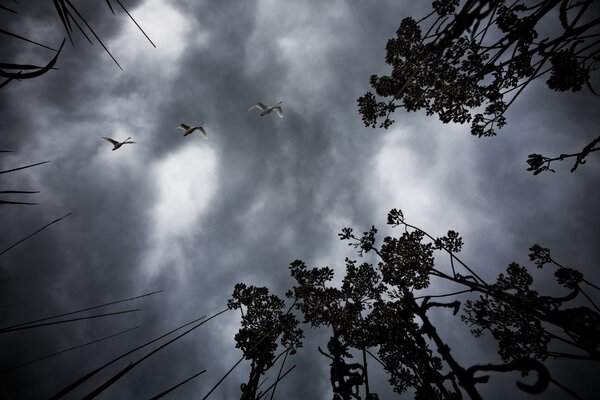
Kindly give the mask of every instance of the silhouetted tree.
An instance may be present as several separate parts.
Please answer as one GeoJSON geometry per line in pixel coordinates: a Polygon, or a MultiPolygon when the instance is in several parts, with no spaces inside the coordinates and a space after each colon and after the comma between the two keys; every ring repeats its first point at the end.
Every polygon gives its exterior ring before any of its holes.
{"type": "MultiPolygon", "coordinates": [[[[545,84],[554,91],[580,91],[585,84],[595,94],[590,84],[591,73],[596,70],[600,52],[600,17],[594,14],[593,0],[544,0],[536,2],[493,0],[434,0],[432,13],[417,21],[410,17],[403,19],[395,37],[389,40],[386,47],[386,63],[393,67],[390,75],[383,76],[371,75],[370,82],[377,95],[369,92],[358,99],[359,111],[366,126],[388,128],[394,121],[389,117],[398,107],[410,111],[425,110],[427,115],[437,115],[442,122],[471,123],[471,134],[478,136],[492,136],[506,124],[505,113],[532,80],[549,74],[545,84]],[[542,37],[537,33],[543,29],[553,31],[550,35],[542,37]]],[[[576,166],[589,154],[589,149],[579,154],[576,166]]],[[[535,157],[535,165],[540,166],[549,159],[535,157]]]]}
{"type": "Polygon", "coordinates": [[[348,351],[352,348],[363,351],[374,344],[368,332],[369,327],[361,314],[371,309],[374,302],[380,299],[383,287],[380,283],[380,277],[370,264],[365,263],[357,267],[355,261],[346,259],[346,273],[341,288],[326,286],[333,277],[333,271],[326,267],[309,270],[302,261],[297,260],[290,265],[291,275],[298,283],[288,292],[287,296],[294,299],[296,306],[303,314],[307,323],[314,327],[324,326],[332,329],[332,335],[327,345],[327,353],[320,348],[319,352],[331,360],[330,377],[334,395],[343,400],[359,399],[358,388],[367,383],[367,372],[365,364],[346,362],[354,356],[348,351]]]}
{"type": "Polygon", "coordinates": [[[460,386],[472,397],[474,385],[483,381],[473,375],[475,371],[494,370],[498,371],[517,369],[522,371],[537,370],[538,382],[532,386],[518,385],[522,389],[531,393],[543,391],[548,382],[556,383],[542,364],[547,357],[598,360],[600,345],[600,311],[582,285],[598,290],[599,288],[586,280],[580,272],[561,265],[551,258],[549,250],[535,244],[530,249],[530,258],[539,268],[550,263],[557,267],[554,275],[557,282],[570,292],[560,297],[539,294],[533,287],[533,278],[525,268],[515,263],[510,263],[506,274],[500,274],[495,284],[488,284],[455,255],[462,248],[462,240],[456,232],[450,231],[445,237],[435,238],[422,230],[405,222],[402,211],[392,210],[388,216],[388,224],[405,227],[405,232],[398,238],[386,237],[380,249],[374,248],[374,229],[357,239],[347,228],[342,234],[343,239],[353,240],[352,244],[366,250],[374,250],[384,262],[380,265],[385,283],[395,290],[394,294],[411,303],[412,289],[425,289],[429,284],[429,279],[435,277],[459,284],[473,292],[482,294],[477,301],[467,300],[461,318],[473,327],[473,332],[477,337],[485,331],[491,332],[499,347],[499,353],[505,364],[493,366],[473,366],[465,370],[454,362],[448,349],[436,332],[426,313],[430,307],[450,307],[457,313],[461,304],[458,300],[448,303],[432,303],[427,295],[420,297],[424,299],[421,303],[404,304],[404,310],[413,308],[413,315],[421,321],[420,329],[436,344],[438,352],[450,368],[460,386]],[[452,274],[444,272],[434,265],[433,251],[448,253],[451,261],[452,274]],[[569,346],[577,352],[573,354],[552,351],[547,347],[552,343],[569,346]],[[594,309],[587,306],[567,307],[568,303],[573,301],[581,294],[594,309]],[[455,270],[455,263],[469,274],[463,276],[455,270]],[[398,294],[398,288],[410,289],[398,294]],[[562,331],[567,337],[560,336],[557,331],[562,331]],[[581,355],[576,351],[584,351],[588,355],[581,355]]]}
{"type": "Polygon", "coordinates": [[[558,267],[554,274],[557,283],[569,291],[562,297],[542,296],[532,288],[533,279],[525,267],[513,262],[508,266],[506,274],[500,274],[495,284],[490,286],[477,301],[466,301],[466,314],[461,318],[474,327],[472,331],[477,337],[489,330],[498,343],[500,356],[506,361],[528,357],[544,361],[548,356],[596,360],[600,360],[600,314],[589,307],[581,306],[565,308],[565,304],[574,300],[581,294],[588,299],[596,310],[600,310],[581,286],[586,283],[597,290],[597,287],[584,280],[583,276],[579,271],[561,266],[551,258],[549,249],[542,248],[538,243],[530,248],[530,258],[540,268],[546,264],[553,264],[558,267]],[[548,344],[553,340],[558,340],[586,353],[588,355],[571,355],[548,350],[548,344]],[[555,325],[569,337],[563,339],[546,328],[547,325],[555,325]]]}
{"type": "Polygon", "coordinates": [[[251,361],[251,369],[248,382],[242,385],[242,400],[256,400],[260,377],[273,366],[276,358],[275,353],[277,349],[277,341],[281,336],[280,343],[290,354],[294,354],[298,348],[302,346],[302,330],[298,328],[298,321],[293,314],[284,311],[285,301],[274,295],[269,294],[269,290],[264,287],[249,286],[238,282],[228,303],[229,309],[239,309],[242,315],[241,328],[235,336],[236,347],[241,349],[245,358],[251,361]]]}
{"type": "MultiPolygon", "coordinates": [[[[333,270],[327,267],[308,268],[303,261],[295,260],[289,269],[296,283],[287,294],[310,327],[329,327],[332,333],[325,349],[317,348],[330,361],[330,379],[334,400],[376,399],[378,395],[369,388],[366,360],[361,363],[351,361],[357,354],[369,354],[377,360],[389,375],[389,381],[396,392],[413,391],[416,399],[481,399],[478,386],[489,381],[488,373],[518,371],[524,376],[535,371],[535,380],[532,384],[517,382],[519,389],[531,394],[542,393],[551,382],[573,395],[569,389],[553,378],[544,363],[549,358],[559,359],[600,360],[600,311],[587,289],[600,290],[575,269],[564,267],[552,258],[549,250],[537,244],[530,247],[530,259],[540,268],[550,265],[555,266],[554,277],[566,293],[558,296],[536,292],[533,278],[523,266],[513,263],[491,284],[484,281],[476,272],[457,256],[464,243],[458,232],[450,231],[444,236],[437,238],[406,222],[401,211],[393,209],[388,216],[388,225],[404,228],[399,236],[387,236],[378,244],[377,229],[373,227],[361,235],[355,235],[351,228],[344,228],[339,235],[358,251],[359,257],[374,252],[380,262],[358,264],[355,260],[346,259],[346,272],[340,286],[332,286],[333,270]],[[458,316],[461,309],[460,319],[470,326],[475,338],[489,331],[498,345],[498,352],[502,361],[496,364],[475,364],[466,366],[459,362],[431,314],[433,309],[447,309],[458,316]],[[452,293],[433,295],[428,290],[432,279],[441,279],[463,289],[452,293]],[[449,257],[449,266],[440,267],[444,253],[449,257]],[[432,301],[435,298],[449,298],[444,302],[432,301]],[[461,295],[469,295],[466,301],[459,300],[461,295]]],[[[270,337],[270,347],[251,356],[258,361],[263,353],[272,361],[275,336],[264,335],[268,330],[262,321],[259,326],[236,338],[237,343],[256,343],[257,338],[270,337]]],[[[238,284],[237,297],[265,305],[268,291],[264,288],[256,293],[238,284]]],[[[276,320],[267,318],[269,327],[278,326],[276,320]]],[[[283,303],[279,301],[273,310],[281,310],[283,303]]],[[[246,387],[259,381],[254,377],[246,387]]],[[[246,315],[245,321],[254,319],[246,315]]]]}

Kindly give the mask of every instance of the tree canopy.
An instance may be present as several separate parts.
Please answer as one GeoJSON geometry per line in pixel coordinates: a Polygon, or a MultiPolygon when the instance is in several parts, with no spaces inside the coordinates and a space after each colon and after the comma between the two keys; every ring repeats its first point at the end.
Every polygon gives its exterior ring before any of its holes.
{"type": "MultiPolygon", "coordinates": [[[[519,96],[532,81],[545,76],[548,88],[561,92],[569,91],[576,92],[586,87],[596,94],[591,84],[592,75],[597,69],[600,52],[600,17],[591,12],[593,0],[545,0],[537,2],[493,0],[434,0],[432,12],[419,20],[408,17],[403,19],[394,37],[387,41],[385,62],[391,66],[391,74],[382,76],[372,75],[369,81],[376,94],[369,92],[358,99],[359,111],[366,126],[388,128],[394,123],[390,115],[400,108],[410,111],[424,110],[427,115],[436,115],[444,123],[471,123],[471,134],[479,137],[493,136],[507,123],[506,112],[519,96]]],[[[544,163],[576,155],[564,155],[554,158],[534,154],[528,160],[532,171],[552,170],[544,167],[544,163]]],[[[590,152],[598,150],[597,139],[578,155],[574,170],[590,152]]]]}
{"type": "MultiPolygon", "coordinates": [[[[600,361],[600,310],[589,293],[600,288],[585,279],[582,273],[572,268],[565,267],[551,257],[550,250],[538,244],[531,245],[529,258],[538,269],[552,267],[557,289],[540,293],[528,268],[512,262],[494,283],[488,283],[458,256],[464,242],[457,232],[451,230],[442,237],[433,237],[423,230],[406,222],[401,211],[393,209],[388,216],[387,224],[404,229],[398,236],[386,236],[381,241],[375,227],[357,236],[351,228],[344,228],[339,236],[357,250],[359,257],[374,252],[379,260],[376,264],[345,259],[345,274],[339,286],[332,285],[333,269],[326,267],[309,268],[300,259],[291,263],[290,272],[295,283],[287,294],[307,326],[330,328],[331,335],[325,350],[319,346],[318,351],[330,361],[330,384],[335,399],[377,399],[377,393],[369,387],[367,355],[376,360],[388,374],[389,382],[397,393],[413,391],[416,399],[438,399],[481,398],[479,386],[488,382],[490,372],[519,372],[524,376],[535,372],[533,382],[516,382],[517,387],[526,393],[540,394],[552,383],[577,398],[569,388],[555,379],[545,363],[549,358],[600,361]],[[499,358],[497,363],[475,363],[465,366],[453,352],[445,335],[438,328],[439,321],[430,314],[435,309],[448,310],[469,327],[475,339],[489,332],[497,344],[499,358]],[[433,280],[446,283],[443,287],[461,289],[442,294],[433,294],[429,288],[433,280]],[[351,360],[362,353],[363,360],[351,360]],[[445,302],[433,301],[437,298],[446,298],[445,302]]],[[[242,317],[242,328],[236,338],[239,347],[242,333],[251,335],[250,344],[265,336],[266,327],[249,332],[246,327],[250,317],[248,313],[242,317]]],[[[253,355],[253,360],[266,356],[270,361],[274,357],[273,348],[252,347],[262,355],[253,355]]],[[[272,320],[267,326],[276,327],[283,325],[272,320]]],[[[244,285],[237,285],[234,294],[241,288],[248,290],[244,285]]],[[[282,300],[276,309],[284,308],[282,300]]]]}

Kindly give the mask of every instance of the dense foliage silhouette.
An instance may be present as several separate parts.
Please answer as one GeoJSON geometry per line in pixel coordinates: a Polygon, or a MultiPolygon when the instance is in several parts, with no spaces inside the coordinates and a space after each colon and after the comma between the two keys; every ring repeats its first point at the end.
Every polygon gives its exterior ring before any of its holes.
{"type": "MultiPolygon", "coordinates": [[[[387,41],[385,62],[393,68],[388,76],[371,75],[370,83],[376,94],[369,92],[358,99],[359,111],[366,126],[388,128],[395,122],[390,117],[399,107],[409,111],[424,110],[427,115],[436,115],[444,123],[471,123],[471,134],[479,137],[496,135],[498,130],[507,124],[506,112],[528,85],[538,78],[546,77],[546,86],[555,91],[581,91],[585,85],[596,95],[590,81],[597,67],[600,51],[600,18],[591,1],[547,0],[536,2],[492,0],[435,0],[432,13],[417,21],[411,17],[403,18],[394,38],[387,41]]],[[[577,154],[565,154],[555,158],[532,154],[528,162],[535,173],[552,169],[541,166],[552,161],[578,156],[573,172],[589,153],[600,149],[597,138],[577,154]]]]}
{"type": "MultiPolygon", "coordinates": [[[[494,283],[487,283],[469,266],[457,256],[464,243],[455,230],[437,238],[406,222],[401,211],[393,209],[388,216],[388,225],[405,230],[397,236],[385,236],[380,243],[375,226],[358,236],[351,228],[344,228],[338,236],[355,248],[360,256],[375,252],[379,262],[358,264],[355,260],[345,259],[345,274],[339,286],[333,285],[334,271],[327,267],[308,268],[304,262],[297,260],[290,265],[290,272],[296,284],[286,293],[307,326],[330,328],[331,335],[325,349],[318,347],[318,351],[329,360],[331,386],[335,399],[375,399],[377,395],[368,384],[367,353],[376,359],[388,374],[390,384],[397,393],[413,391],[416,399],[482,399],[479,386],[488,382],[490,372],[519,372],[524,376],[534,372],[533,382],[516,382],[517,387],[526,393],[535,394],[544,392],[551,383],[577,397],[569,388],[554,379],[545,362],[548,358],[596,361],[600,359],[600,311],[587,290],[600,290],[578,271],[561,265],[551,258],[549,250],[537,244],[531,246],[529,257],[538,268],[553,265],[556,283],[567,291],[558,295],[541,293],[536,290],[533,277],[525,267],[512,262],[494,283]],[[434,309],[445,309],[469,326],[475,338],[490,332],[497,345],[500,360],[495,364],[473,362],[471,366],[459,362],[440,328],[439,318],[431,317],[434,309]],[[445,283],[445,287],[462,289],[441,295],[434,295],[429,291],[432,280],[445,283]],[[448,299],[444,302],[432,301],[442,297],[448,299]],[[440,260],[447,258],[450,262],[445,265],[440,260]],[[362,354],[362,361],[352,360],[362,354]]],[[[254,346],[253,364],[249,382],[257,383],[254,364],[263,357],[271,361],[274,356],[274,336],[264,335],[269,327],[283,326],[272,319],[284,306],[282,300],[272,311],[266,301],[267,288],[255,297],[262,310],[269,310],[260,329],[247,329],[249,315],[242,315],[242,328],[236,337],[239,347],[268,338],[269,348],[254,346]]],[[[248,289],[240,283],[234,293],[248,289]]]]}

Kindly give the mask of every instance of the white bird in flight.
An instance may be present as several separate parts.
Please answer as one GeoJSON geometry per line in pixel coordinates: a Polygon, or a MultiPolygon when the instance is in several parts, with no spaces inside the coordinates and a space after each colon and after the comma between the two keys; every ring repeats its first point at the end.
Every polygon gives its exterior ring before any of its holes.
{"type": "Polygon", "coordinates": [[[189,135],[195,131],[199,131],[200,135],[205,139],[207,139],[208,138],[203,126],[204,123],[202,123],[198,126],[195,126],[191,127],[183,123],[180,124],[180,125],[176,127],[176,129],[180,129],[184,131],[184,136],[185,136],[189,135]]]}
{"type": "Polygon", "coordinates": [[[257,104],[251,107],[248,111],[253,110],[251,109],[257,108],[261,110],[261,116],[268,114],[272,111],[276,111],[276,112],[280,118],[283,118],[283,113],[280,104],[283,102],[280,102],[273,106],[269,107],[266,106],[260,102],[257,103],[257,104]]]}
{"type": "Polygon", "coordinates": [[[131,141],[128,140],[132,138],[130,137],[128,137],[125,141],[121,142],[119,142],[113,139],[106,137],[101,137],[111,143],[113,146],[112,152],[120,148],[122,145],[127,144],[133,144],[137,142],[131,141]]]}

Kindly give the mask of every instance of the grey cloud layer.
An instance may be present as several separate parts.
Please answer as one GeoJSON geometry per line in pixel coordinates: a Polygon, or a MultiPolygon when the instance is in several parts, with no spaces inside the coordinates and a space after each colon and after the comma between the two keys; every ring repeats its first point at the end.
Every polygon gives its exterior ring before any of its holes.
{"type": "MultiPolygon", "coordinates": [[[[0,258],[1,325],[164,288],[166,293],[134,303],[143,310],[136,316],[58,327],[8,338],[1,345],[6,365],[136,325],[143,326],[135,333],[2,377],[5,392],[45,396],[119,352],[192,319],[221,310],[236,281],[270,286],[280,296],[292,282],[286,267],[295,258],[342,265],[344,256],[356,256],[337,242],[338,221],[362,228],[384,224],[386,211],[392,199],[402,199],[411,187],[389,187],[379,195],[374,177],[377,158],[396,132],[373,132],[363,128],[354,101],[368,89],[368,75],[383,72],[384,45],[404,15],[422,15],[426,9],[395,3],[312,2],[286,5],[276,2],[178,2],[167,5],[188,19],[189,29],[180,39],[183,51],[177,60],[162,59],[162,68],[133,63],[118,71],[98,46],[89,46],[81,39],[59,59],[60,69],[34,81],[10,85],[0,93],[0,146],[19,151],[0,159],[2,167],[52,158],[52,163],[9,177],[4,183],[41,189],[39,208],[1,210],[0,243],[10,243],[45,222],[72,210],[74,215],[0,258]],[[216,166],[210,180],[214,193],[189,231],[168,236],[162,244],[165,257],[154,276],[146,276],[144,263],[155,248],[153,210],[160,199],[155,172],[167,158],[181,155],[187,148],[194,154],[215,156],[216,166]],[[172,129],[182,121],[206,122],[210,141],[181,136],[172,129]],[[284,119],[262,117],[246,110],[257,101],[273,103],[283,100],[284,119]],[[119,131],[139,142],[115,153],[97,136],[119,131]]],[[[572,100],[550,99],[541,88],[523,101],[522,112],[514,111],[502,137],[486,141],[469,138],[466,126],[456,140],[478,142],[429,174],[422,197],[437,196],[432,213],[444,212],[444,196],[489,217],[456,222],[469,228],[466,256],[493,275],[516,257],[525,260],[528,245],[539,239],[584,270],[595,257],[598,193],[591,188],[599,173],[593,159],[573,176],[563,168],[554,176],[532,177],[525,172],[524,160],[539,142],[567,143],[571,133],[597,126],[587,98],[573,111],[572,100]],[[559,109],[579,112],[557,122],[551,119],[559,109]],[[463,171],[457,178],[444,170],[463,171]],[[548,134],[546,119],[556,129],[548,134]],[[475,170],[465,169],[467,158],[475,170]]],[[[162,353],[109,390],[112,398],[147,398],[205,367],[210,371],[176,392],[179,397],[203,394],[240,356],[232,340],[238,316],[228,315],[162,353]]],[[[328,388],[327,363],[315,350],[326,343],[326,332],[315,331],[295,362],[299,367],[278,389],[281,398],[315,398],[328,388]]],[[[396,119],[407,131],[411,159],[425,171],[445,154],[443,125],[398,111],[396,119]]],[[[91,21],[110,45],[131,21],[105,13],[91,13],[91,21]]],[[[231,376],[216,398],[237,398],[244,370],[231,376]]],[[[39,26],[56,19],[44,9],[31,6],[27,14],[39,26]]],[[[165,26],[148,26],[139,20],[150,36],[165,26]]],[[[134,45],[150,47],[139,34],[134,45]]],[[[417,224],[427,216],[406,215],[417,224]]],[[[399,176],[404,172],[393,168],[385,174],[399,176]]],[[[158,42],[158,52],[172,44],[158,42]]],[[[209,182],[191,182],[201,187],[209,182]]]]}

